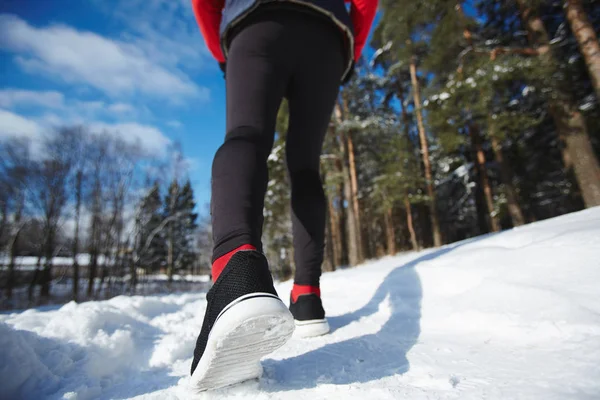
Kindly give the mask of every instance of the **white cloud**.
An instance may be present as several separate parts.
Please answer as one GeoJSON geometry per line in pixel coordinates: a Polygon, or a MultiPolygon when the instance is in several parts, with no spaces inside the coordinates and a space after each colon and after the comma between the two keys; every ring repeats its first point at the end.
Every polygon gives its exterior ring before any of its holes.
{"type": "Polygon", "coordinates": [[[25,137],[31,139],[38,137],[41,134],[42,130],[41,126],[37,123],[31,120],[6,110],[0,109],[0,138],[17,137],[25,137]]]}
{"type": "Polygon", "coordinates": [[[87,84],[111,95],[128,95],[141,94],[165,98],[175,101],[182,97],[196,96],[208,99],[208,89],[199,87],[177,68],[156,62],[147,51],[134,44],[115,40],[111,40],[91,32],[79,31],[65,25],[54,25],[41,28],[33,27],[18,17],[4,14],[0,16],[0,46],[18,54],[16,60],[21,67],[30,73],[40,73],[59,78],[66,82],[87,84]]]}
{"type": "Polygon", "coordinates": [[[183,161],[183,165],[186,171],[189,172],[197,171],[200,167],[202,164],[201,160],[199,158],[191,157],[185,157],[183,161]]]}
{"type": "Polygon", "coordinates": [[[64,97],[62,93],[54,91],[36,91],[12,89],[2,89],[0,92],[0,107],[11,108],[22,106],[40,106],[50,108],[62,108],[64,105],[64,97]]]}
{"type": "Polygon", "coordinates": [[[190,0],[121,0],[117,2],[107,2],[103,0],[91,0],[100,10],[126,24],[130,33],[125,37],[130,41],[150,55],[154,60],[158,60],[167,65],[177,65],[196,70],[203,67],[207,61],[214,63],[201,35],[194,16],[190,0]]]}
{"type": "Polygon", "coordinates": [[[41,125],[47,127],[51,129],[55,127],[65,126],[65,122],[63,118],[54,113],[45,113],[40,117],[36,117],[36,121],[41,125]]]}
{"type": "Polygon", "coordinates": [[[33,107],[45,110],[43,119],[51,125],[59,125],[67,120],[71,122],[82,123],[91,120],[114,118],[121,120],[126,117],[130,118],[140,113],[150,114],[150,110],[144,109],[138,112],[134,106],[128,103],[121,102],[109,103],[99,100],[78,100],[68,98],[61,93],[56,91],[44,91],[24,90],[12,88],[0,89],[0,107],[13,110],[25,107],[33,107]],[[49,115],[51,120],[47,119],[49,115]],[[50,109],[53,113],[49,113],[50,109]]]}
{"type": "Polygon", "coordinates": [[[156,127],[134,123],[109,124],[102,122],[96,122],[89,125],[92,132],[106,132],[109,134],[115,135],[128,142],[134,144],[139,144],[141,148],[152,154],[163,154],[172,141],[167,137],[156,127]]]}
{"type": "Polygon", "coordinates": [[[131,113],[135,111],[134,107],[130,104],[124,103],[116,103],[109,105],[107,109],[111,112],[113,113],[120,114],[124,114],[131,113]]]}
{"type": "Polygon", "coordinates": [[[168,121],[167,124],[169,126],[178,129],[182,127],[183,127],[183,125],[180,121],[176,120],[170,120],[172,121],[168,121]]]}
{"type": "MultiPolygon", "coordinates": [[[[116,136],[124,140],[128,143],[139,145],[147,154],[161,156],[165,155],[168,148],[173,142],[157,128],[153,126],[132,122],[112,124],[98,121],[84,124],[94,133],[103,133],[116,136]]],[[[57,127],[69,125],[76,125],[78,121],[68,121],[63,119],[55,114],[46,114],[40,117],[33,118],[19,115],[7,110],[0,109],[0,139],[15,137],[22,137],[31,139],[34,146],[41,143],[45,133],[51,134],[57,127]]]]}

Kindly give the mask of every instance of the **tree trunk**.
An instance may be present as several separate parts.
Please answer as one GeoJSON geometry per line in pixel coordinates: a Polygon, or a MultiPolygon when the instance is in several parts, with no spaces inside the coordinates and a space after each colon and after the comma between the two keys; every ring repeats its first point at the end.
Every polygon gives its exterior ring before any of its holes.
{"type": "MultiPolygon", "coordinates": [[[[175,266],[175,262],[174,245],[175,237],[174,227],[175,221],[169,221],[167,227],[167,272],[169,285],[171,285],[173,278],[175,266]]],[[[180,191],[177,181],[173,181],[169,190],[169,196],[170,200],[167,206],[167,210],[169,217],[175,216],[178,210],[177,209],[178,198],[180,191]]]]}
{"type": "Polygon", "coordinates": [[[92,215],[90,242],[90,259],[88,267],[88,281],[87,296],[90,300],[93,295],[98,264],[100,234],[101,202],[101,190],[100,177],[96,176],[93,193],[92,215]]]}
{"type": "MultiPolygon", "coordinates": [[[[338,226],[340,249],[340,256],[339,265],[341,266],[349,264],[349,251],[348,234],[346,229],[348,214],[344,205],[345,191],[345,184],[346,178],[345,180],[340,181],[338,190],[339,208],[337,222],[338,226]]],[[[339,173],[344,176],[343,162],[338,159],[337,165],[339,173]]]]}
{"type": "Polygon", "coordinates": [[[18,251],[18,240],[20,228],[12,238],[12,242],[10,246],[10,259],[8,267],[8,273],[6,285],[6,295],[9,300],[12,298],[12,294],[15,283],[15,271],[16,259],[18,251]]]}
{"type": "Polygon", "coordinates": [[[131,294],[135,294],[136,293],[137,283],[137,264],[133,259],[131,260],[130,261],[130,290],[131,294]]]}
{"type": "Polygon", "coordinates": [[[412,209],[411,204],[407,196],[404,199],[404,203],[406,211],[407,222],[407,226],[409,231],[411,243],[414,251],[418,251],[419,247],[413,223],[412,209]]]}
{"type": "MultiPolygon", "coordinates": [[[[358,188],[356,167],[354,145],[353,146],[352,132],[341,131],[340,134],[344,142],[345,150],[344,154],[347,154],[348,166],[350,176],[351,198],[348,199],[354,215],[354,225],[356,230],[357,246],[357,263],[364,261],[364,243],[362,235],[361,220],[361,215],[358,197],[358,188]]],[[[336,106],[336,116],[339,122],[347,118],[348,118],[349,112],[346,98],[342,95],[342,106],[336,106]]]]}
{"type": "Polygon", "coordinates": [[[4,236],[5,230],[7,230],[8,222],[7,224],[8,216],[8,209],[7,201],[0,199],[0,241],[4,236]]]}
{"type": "Polygon", "coordinates": [[[79,266],[78,262],[79,242],[80,218],[81,213],[82,193],[82,178],[83,176],[81,171],[78,171],[76,177],[76,194],[75,192],[76,200],[75,229],[74,233],[73,254],[73,300],[78,302],[79,284],[79,266]]]}
{"type": "Polygon", "coordinates": [[[104,247],[105,251],[100,255],[103,257],[103,261],[100,265],[100,280],[99,282],[97,296],[101,299],[106,298],[102,295],[106,293],[105,282],[108,275],[108,273],[107,268],[108,268],[107,264],[109,260],[108,257],[108,252],[106,249],[109,247],[104,247]]]}
{"type": "MultiPolygon", "coordinates": [[[[411,244],[414,251],[418,251],[419,247],[417,238],[413,222],[412,207],[407,194],[404,198],[404,203],[406,211],[407,225],[409,232],[411,244]]],[[[402,119],[404,126],[404,130],[407,137],[409,137],[410,132],[409,125],[409,119],[407,111],[404,105],[405,101],[405,97],[401,87],[400,87],[398,91],[398,97],[402,106],[401,111],[402,119]]],[[[416,67],[415,69],[415,76],[416,74],[416,67]]]]}
{"type": "Polygon", "coordinates": [[[442,245],[441,232],[438,217],[435,190],[434,192],[432,173],[427,138],[424,125],[421,107],[420,89],[417,76],[416,61],[414,55],[411,59],[410,66],[411,81],[413,89],[413,98],[417,119],[422,157],[424,166],[427,191],[429,199],[429,203],[432,231],[435,248],[442,245]]]}
{"type": "Polygon", "coordinates": [[[330,243],[331,253],[332,259],[331,263],[332,267],[332,270],[336,270],[337,266],[341,265],[341,242],[339,228],[339,223],[333,203],[333,199],[328,198],[327,201],[328,203],[329,219],[330,243]]]}
{"type": "MultiPolygon", "coordinates": [[[[568,136],[566,141],[568,150],[574,162],[574,170],[582,195],[585,205],[588,207],[600,206],[600,167],[598,160],[595,156],[594,150],[587,134],[582,134],[580,129],[574,128],[577,133],[573,133],[568,136]]],[[[581,125],[585,125],[585,121],[581,113],[577,112],[577,116],[572,117],[581,125]]]]}
{"type": "Polygon", "coordinates": [[[500,226],[494,211],[493,195],[487,172],[486,163],[486,157],[481,145],[479,132],[472,122],[468,128],[470,134],[479,176],[485,199],[489,224],[492,232],[496,232],[500,231],[500,226]]]}
{"type": "Polygon", "coordinates": [[[98,262],[97,258],[98,258],[96,249],[92,249],[90,252],[90,259],[88,267],[88,282],[87,295],[88,299],[92,298],[94,290],[94,285],[97,273],[98,262]]]}
{"type": "Polygon", "coordinates": [[[592,25],[582,5],[581,0],[565,0],[565,6],[566,16],[572,31],[579,45],[580,50],[585,60],[589,73],[598,101],[600,102],[600,43],[592,25]]]}
{"type": "Polygon", "coordinates": [[[19,248],[19,238],[22,228],[22,220],[25,203],[24,191],[19,189],[16,197],[17,203],[17,208],[15,212],[14,222],[11,236],[10,253],[10,259],[8,269],[8,273],[6,285],[6,294],[8,299],[12,299],[12,294],[15,283],[15,277],[16,257],[18,256],[19,248]]]}
{"type": "MultiPolygon", "coordinates": [[[[350,170],[348,166],[349,155],[348,140],[343,130],[339,130],[338,135],[338,144],[342,158],[340,165],[343,178],[343,183],[344,191],[340,207],[343,208],[346,203],[346,223],[348,259],[350,265],[353,266],[360,264],[360,236],[358,228],[356,211],[354,204],[353,188],[350,170]]],[[[334,111],[338,124],[343,121],[342,111],[340,105],[336,104],[334,111]]]]}
{"type": "Polygon", "coordinates": [[[52,271],[51,271],[53,260],[54,242],[54,234],[53,227],[47,227],[46,239],[44,255],[45,259],[44,268],[42,272],[41,281],[41,286],[40,297],[46,301],[50,298],[50,286],[52,278],[52,271]]]}
{"type": "Polygon", "coordinates": [[[333,235],[333,229],[332,220],[330,216],[331,210],[329,206],[329,200],[326,196],[326,200],[328,205],[326,216],[326,227],[325,231],[326,235],[325,248],[325,252],[326,260],[323,264],[323,271],[331,271],[335,270],[335,253],[333,235]]]}
{"type": "MultiPolygon", "coordinates": [[[[350,176],[348,168],[345,162],[342,162],[343,177],[344,183],[344,198],[346,200],[342,203],[347,203],[346,211],[346,225],[348,248],[348,256],[350,266],[355,266],[359,264],[359,240],[355,213],[352,204],[352,189],[350,176]]],[[[344,147],[343,138],[341,138],[340,144],[342,148],[344,147]]]]}
{"type": "Polygon", "coordinates": [[[392,207],[387,207],[384,213],[384,221],[386,229],[387,247],[387,252],[390,256],[396,254],[396,245],[395,228],[393,222],[393,212],[392,207]]]}
{"type": "Polygon", "coordinates": [[[169,224],[168,234],[167,247],[168,245],[167,254],[167,267],[168,281],[170,285],[173,279],[174,269],[174,261],[173,234],[173,230],[172,223],[169,224]]]}
{"type": "Polygon", "coordinates": [[[524,224],[525,220],[519,203],[517,191],[512,183],[512,175],[509,168],[504,159],[502,147],[490,126],[490,136],[496,161],[499,164],[501,177],[505,188],[505,192],[507,199],[507,207],[512,220],[513,226],[520,226],[524,224]]]}
{"type": "Polygon", "coordinates": [[[364,244],[362,238],[361,215],[358,197],[358,188],[356,168],[354,147],[351,132],[348,132],[346,136],[348,154],[351,189],[353,211],[355,216],[355,228],[357,232],[358,258],[359,263],[364,260],[364,244]]]}
{"type": "MultiPolygon", "coordinates": [[[[560,137],[564,144],[564,152],[563,159],[568,170],[572,168],[586,207],[600,206],[600,164],[595,154],[591,144],[585,120],[573,101],[563,89],[553,87],[560,95],[549,98],[549,110],[554,120],[560,137]]],[[[539,56],[543,63],[552,70],[557,70],[556,59],[552,51],[549,36],[542,20],[529,5],[526,0],[517,0],[521,11],[521,17],[528,31],[530,42],[537,47],[539,56]]],[[[590,40],[586,40],[586,61],[589,54],[592,62],[600,58],[600,54],[588,51],[590,40]]],[[[573,32],[580,38],[587,38],[589,33],[581,32],[581,25],[577,24],[579,32],[573,32]]]]}
{"type": "Polygon", "coordinates": [[[36,285],[37,285],[39,278],[41,264],[42,256],[40,252],[36,264],[36,268],[34,272],[34,274],[30,282],[28,290],[28,300],[30,304],[32,303],[34,295],[34,290],[36,285]]]}

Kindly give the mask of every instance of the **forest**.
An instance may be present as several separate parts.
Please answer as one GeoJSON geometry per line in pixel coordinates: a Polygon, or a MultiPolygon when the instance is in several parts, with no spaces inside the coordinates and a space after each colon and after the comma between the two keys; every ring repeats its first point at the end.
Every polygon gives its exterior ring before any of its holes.
{"type": "MultiPolygon", "coordinates": [[[[600,48],[597,34],[600,30],[600,1],[513,0],[491,1],[426,0],[418,2],[380,0],[379,18],[372,39],[373,56],[362,59],[350,84],[343,88],[334,110],[320,166],[328,200],[327,240],[325,270],[357,265],[365,260],[405,251],[427,248],[519,226],[600,204],[600,48]]],[[[289,193],[284,153],[287,110],[284,104],[280,110],[275,147],[269,160],[270,180],[266,202],[265,241],[270,260],[278,260],[278,271],[283,280],[293,272],[293,250],[291,246],[289,193]]]]}
{"type": "Polygon", "coordinates": [[[175,144],[164,159],[158,159],[137,145],[105,132],[94,133],[83,127],[65,127],[40,142],[14,138],[3,141],[0,146],[0,206],[1,282],[4,308],[20,307],[72,300],[85,300],[111,297],[120,294],[135,294],[194,287],[180,284],[178,276],[184,274],[200,274],[200,265],[209,263],[209,252],[209,242],[202,243],[209,235],[201,228],[192,186],[186,175],[187,167],[180,148],[175,144]],[[162,273],[157,282],[146,278],[162,273]]]}
{"type": "MultiPolygon", "coordinates": [[[[325,271],[355,266],[369,259],[446,244],[600,205],[600,9],[598,0],[425,0],[417,2],[381,0],[370,48],[357,65],[353,79],[341,90],[331,121],[321,160],[321,172],[328,203],[325,271]]],[[[181,148],[172,147],[166,161],[154,159],[139,148],[118,138],[79,127],[63,127],[41,144],[8,138],[0,140],[0,281],[2,308],[48,303],[57,294],[57,283],[70,283],[60,299],[77,301],[143,292],[145,277],[163,274],[166,290],[175,290],[179,275],[209,274],[211,242],[210,215],[196,203],[181,148]],[[36,261],[25,267],[18,262],[26,257],[36,261]]],[[[285,101],[279,111],[275,144],[268,160],[270,178],[265,200],[263,245],[276,279],[290,279],[294,270],[290,213],[290,190],[284,154],[288,115],[285,101]]]]}

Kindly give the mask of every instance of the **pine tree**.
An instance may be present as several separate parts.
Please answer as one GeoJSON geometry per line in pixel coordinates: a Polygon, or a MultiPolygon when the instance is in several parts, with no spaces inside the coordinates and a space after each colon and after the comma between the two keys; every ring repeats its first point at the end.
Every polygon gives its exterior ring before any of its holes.
{"type": "Polygon", "coordinates": [[[592,147],[586,122],[582,114],[576,107],[568,90],[560,86],[565,81],[557,74],[559,68],[546,26],[540,17],[535,3],[530,0],[516,0],[523,23],[529,34],[529,39],[532,45],[536,48],[540,61],[549,72],[546,82],[548,87],[552,89],[552,93],[548,100],[549,104],[549,109],[552,114],[565,146],[565,166],[572,169],[579,186],[583,199],[587,207],[600,205],[600,163],[592,147]]]}
{"type": "MultiPolygon", "coordinates": [[[[564,165],[570,165],[569,157],[562,140],[553,115],[549,116],[547,99],[554,96],[546,76],[553,76],[559,80],[569,79],[568,87],[576,88],[583,103],[588,102],[587,75],[583,63],[571,63],[578,58],[577,44],[570,41],[566,30],[560,20],[563,14],[561,9],[544,8],[546,22],[554,20],[553,32],[555,51],[561,49],[560,59],[565,60],[560,66],[560,73],[553,73],[539,58],[537,49],[529,44],[528,37],[522,34],[523,27],[518,8],[514,1],[493,2],[483,1],[475,2],[482,22],[477,28],[475,36],[475,53],[482,62],[497,64],[494,74],[500,78],[493,84],[505,103],[495,100],[490,103],[495,125],[501,125],[488,130],[499,134],[489,136],[492,149],[496,148],[494,138],[498,136],[504,163],[497,163],[502,175],[503,166],[508,168],[508,172],[516,181],[515,192],[525,219],[534,220],[545,215],[576,210],[581,207],[576,182],[564,165]],[[546,196],[552,197],[552,201],[539,201],[546,196]]],[[[502,185],[508,207],[510,212],[509,186],[502,177],[502,185]]],[[[496,161],[499,155],[494,150],[496,161]]]]}
{"type": "Polygon", "coordinates": [[[434,245],[439,247],[442,243],[441,230],[438,216],[437,201],[434,186],[429,145],[423,116],[421,96],[421,78],[419,74],[419,64],[424,56],[428,51],[428,44],[423,33],[425,27],[424,22],[432,15],[434,2],[412,2],[406,3],[389,0],[381,1],[381,8],[384,13],[380,23],[375,33],[376,41],[384,45],[385,51],[391,53],[391,58],[396,64],[389,69],[394,73],[396,69],[409,70],[414,108],[417,122],[425,182],[428,198],[434,245]]]}
{"type": "Polygon", "coordinates": [[[179,260],[177,264],[177,269],[191,269],[197,256],[197,253],[194,242],[194,235],[198,227],[197,221],[198,215],[195,211],[196,204],[194,200],[194,195],[192,186],[189,178],[183,186],[178,199],[178,212],[180,216],[178,219],[177,241],[177,255],[176,259],[179,260]]]}
{"type": "MultiPolygon", "coordinates": [[[[406,135],[396,133],[396,135],[390,138],[385,150],[382,151],[381,174],[374,180],[373,195],[386,215],[391,215],[393,208],[397,205],[403,206],[406,219],[406,227],[408,231],[411,246],[413,250],[418,250],[419,247],[413,222],[412,205],[419,203],[426,203],[428,199],[422,190],[424,183],[420,170],[418,157],[414,150],[414,146],[406,135]]],[[[385,216],[387,231],[392,229],[388,224],[387,220],[390,216],[385,216]]],[[[392,243],[388,243],[388,253],[393,254],[390,248],[392,243]]]]}
{"type": "Polygon", "coordinates": [[[167,248],[167,257],[166,262],[168,279],[171,283],[176,270],[184,268],[192,264],[195,256],[195,250],[193,247],[193,235],[197,225],[196,220],[198,215],[194,212],[195,204],[193,197],[193,190],[189,180],[182,186],[175,180],[173,180],[164,199],[163,212],[163,221],[165,228],[163,235],[167,248]]]}
{"type": "Polygon", "coordinates": [[[342,163],[343,155],[340,151],[337,140],[338,140],[335,129],[335,122],[332,120],[329,125],[328,132],[325,138],[323,153],[321,157],[321,169],[322,179],[327,200],[327,208],[328,214],[326,251],[328,262],[325,267],[330,270],[335,270],[337,266],[346,265],[348,262],[348,246],[346,238],[346,223],[344,203],[344,178],[342,175],[342,163]]]}
{"type": "Polygon", "coordinates": [[[130,273],[132,289],[135,290],[137,282],[137,268],[142,268],[148,271],[157,271],[160,267],[165,257],[166,247],[164,236],[161,234],[163,218],[162,211],[162,202],[159,185],[156,181],[146,195],[141,201],[137,209],[135,222],[136,230],[134,257],[134,261],[131,265],[130,273]]]}
{"type": "MultiPolygon", "coordinates": [[[[506,204],[513,226],[521,225],[525,222],[518,194],[513,182],[513,174],[505,161],[501,140],[510,135],[506,130],[506,124],[499,124],[498,118],[505,117],[523,120],[514,112],[504,113],[507,104],[516,102],[515,98],[519,96],[518,87],[513,81],[526,79],[527,74],[532,75],[531,61],[526,58],[536,53],[533,49],[507,46],[502,44],[502,38],[498,32],[485,31],[483,26],[467,15],[463,9],[463,1],[454,1],[436,5],[436,25],[432,32],[431,49],[425,63],[429,69],[437,74],[438,87],[435,100],[448,100],[455,105],[437,116],[442,126],[448,126],[447,121],[462,119],[456,126],[465,125],[473,151],[473,156],[487,210],[486,215],[492,230],[500,230],[498,199],[506,204]],[[485,139],[490,141],[505,197],[494,196],[489,176],[487,163],[488,157],[484,151],[485,139]]],[[[521,132],[525,126],[521,125],[516,131],[521,132]]]]}
{"type": "Polygon", "coordinates": [[[350,265],[354,266],[360,263],[362,255],[362,247],[361,233],[359,227],[360,210],[357,206],[358,198],[357,188],[358,184],[352,180],[356,178],[355,166],[354,149],[350,144],[352,142],[344,126],[345,118],[351,119],[349,115],[343,113],[341,104],[336,104],[334,113],[336,125],[336,133],[337,145],[339,149],[339,166],[343,181],[343,198],[339,206],[346,205],[346,213],[345,215],[348,258],[350,265]]]}

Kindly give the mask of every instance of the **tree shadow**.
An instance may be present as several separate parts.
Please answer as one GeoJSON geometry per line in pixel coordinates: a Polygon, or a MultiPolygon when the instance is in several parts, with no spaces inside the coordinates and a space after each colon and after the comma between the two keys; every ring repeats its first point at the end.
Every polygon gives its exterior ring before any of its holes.
{"type": "Polygon", "coordinates": [[[361,308],[348,314],[328,318],[332,331],[338,330],[362,319],[376,314],[385,300],[389,306],[390,317],[377,333],[364,335],[339,342],[331,343],[310,352],[282,360],[267,360],[263,361],[264,373],[267,383],[263,389],[270,392],[278,392],[315,387],[320,384],[333,384],[340,385],[373,381],[386,377],[406,373],[410,367],[407,354],[417,342],[421,332],[420,327],[422,292],[421,283],[415,268],[418,264],[438,258],[472,241],[468,240],[424,254],[396,268],[390,272],[368,303],[361,308]]]}

